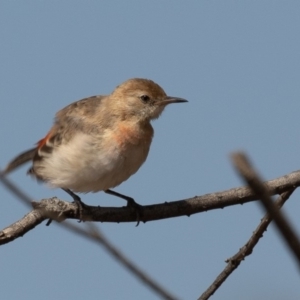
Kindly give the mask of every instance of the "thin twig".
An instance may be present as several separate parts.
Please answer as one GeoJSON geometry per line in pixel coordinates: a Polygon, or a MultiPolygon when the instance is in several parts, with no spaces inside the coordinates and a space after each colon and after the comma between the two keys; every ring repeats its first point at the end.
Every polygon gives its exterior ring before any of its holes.
{"type": "Polygon", "coordinates": [[[32,201],[28,195],[24,192],[16,185],[3,174],[2,170],[0,170],[0,179],[1,183],[19,199],[26,205],[31,207],[31,201],[32,201]]]}
{"type": "MultiPolygon", "coordinates": [[[[255,247],[270,223],[271,223],[272,219],[268,213],[263,217],[263,218],[258,226],[255,230],[250,238],[242,248],[234,255],[230,258],[226,260],[227,264],[223,271],[219,275],[203,294],[197,300],[206,300],[210,298],[232,273],[240,264],[244,260],[246,256],[250,255],[253,251],[254,247],[255,247]]],[[[279,209],[288,200],[290,196],[294,191],[294,188],[293,190],[286,192],[279,196],[275,203],[275,204],[279,209]]]]}
{"type": "Polygon", "coordinates": [[[163,299],[174,300],[179,298],[173,296],[163,288],[160,284],[156,282],[152,279],[143,271],[132,262],[105,237],[94,224],[91,223],[87,224],[89,230],[85,230],[68,222],[64,222],[64,227],[73,232],[83,237],[93,241],[102,246],[124,267],[129,270],[131,274],[136,276],[140,280],[147,286],[151,288],[151,290],[155,292],[163,299]]]}
{"type": "Polygon", "coordinates": [[[250,163],[248,159],[244,153],[237,153],[232,156],[234,164],[237,170],[241,176],[244,180],[258,196],[266,211],[269,212],[272,217],[273,218],[278,230],[294,255],[300,267],[300,242],[298,237],[295,231],[283,212],[278,209],[274,204],[270,196],[269,191],[265,187],[257,172],[255,172],[250,163]]]}

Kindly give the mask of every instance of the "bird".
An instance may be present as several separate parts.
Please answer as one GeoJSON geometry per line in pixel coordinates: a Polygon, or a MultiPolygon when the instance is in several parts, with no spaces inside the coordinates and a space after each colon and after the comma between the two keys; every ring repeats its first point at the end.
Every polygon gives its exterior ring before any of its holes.
{"type": "Polygon", "coordinates": [[[154,132],[151,121],[158,118],[166,106],[172,103],[178,103],[189,102],[183,98],[168,96],[162,88],[152,80],[140,78],[134,78],[126,81],[117,86],[110,95],[99,95],[90,97],[71,103],[56,113],[53,125],[45,137],[38,141],[35,147],[22,153],[9,162],[2,174],[8,174],[22,165],[31,161],[32,165],[27,172],[39,181],[46,183],[52,188],[61,188],[70,195],[80,208],[84,205],[77,193],[84,193],[104,191],[104,192],[121,198],[127,201],[127,206],[139,207],[133,198],[119,193],[112,189],[124,182],[132,175],[137,172],[146,159],[148,155],[154,132]]]}

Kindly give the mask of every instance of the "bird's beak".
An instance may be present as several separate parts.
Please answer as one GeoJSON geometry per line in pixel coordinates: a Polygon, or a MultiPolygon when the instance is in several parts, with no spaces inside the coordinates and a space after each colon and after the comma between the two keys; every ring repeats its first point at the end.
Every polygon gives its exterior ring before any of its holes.
{"type": "Polygon", "coordinates": [[[189,102],[185,99],[177,97],[167,96],[165,99],[160,102],[161,105],[165,105],[173,103],[178,103],[189,102]]]}

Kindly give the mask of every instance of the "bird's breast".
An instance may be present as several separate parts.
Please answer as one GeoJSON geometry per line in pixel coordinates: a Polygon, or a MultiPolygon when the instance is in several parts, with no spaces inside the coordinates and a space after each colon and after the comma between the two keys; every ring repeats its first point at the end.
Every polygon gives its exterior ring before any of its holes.
{"type": "Polygon", "coordinates": [[[148,125],[150,126],[143,126],[143,127],[136,124],[126,124],[120,123],[112,133],[113,137],[121,149],[125,150],[127,148],[131,148],[135,146],[142,148],[145,147],[150,146],[152,140],[153,134],[153,130],[150,124],[148,125]]]}
{"type": "Polygon", "coordinates": [[[114,157],[116,158],[111,161],[118,161],[119,167],[116,171],[116,178],[119,178],[121,182],[125,180],[137,171],[144,162],[146,160],[149,150],[153,135],[153,128],[145,128],[134,125],[128,124],[119,124],[117,128],[111,133],[111,137],[114,142],[115,147],[112,151],[114,157]]]}

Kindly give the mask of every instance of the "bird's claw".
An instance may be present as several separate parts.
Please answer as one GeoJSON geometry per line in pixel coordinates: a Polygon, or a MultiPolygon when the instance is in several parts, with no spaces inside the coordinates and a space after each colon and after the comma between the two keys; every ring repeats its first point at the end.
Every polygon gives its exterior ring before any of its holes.
{"type": "Polygon", "coordinates": [[[82,215],[83,217],[83,208],[86,206],[84,202],[83,203],[79,197],[75,199],[75,197],[73,203],[74,203],[77,205],[78,211],[78,218],[79,218],[78,222],[81,223],[83,220],[82,215]]]}
{"type": "Polygon", "coordinates": [[[139,224],[141,219],[142,211],[143,206],[134,201],[134,198],[133,200],[132,198],[127,200],[127,207],[128,207],[132,208],[135,212],[137,217],[137,221],[136,228],[139,224]]]}

